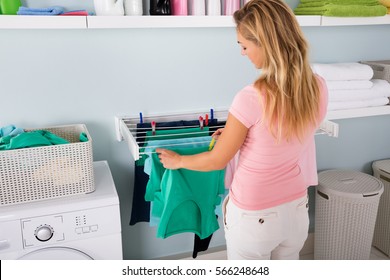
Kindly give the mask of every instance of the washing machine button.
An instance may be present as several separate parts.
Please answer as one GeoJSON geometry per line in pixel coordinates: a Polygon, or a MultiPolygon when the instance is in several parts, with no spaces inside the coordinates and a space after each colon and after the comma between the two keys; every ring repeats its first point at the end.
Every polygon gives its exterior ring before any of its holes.
{"type": "Polygon", "coordinates": [[[35,235],[38,240],[44,242],[49,240],[52,238],[54,231],[52,227],[48,225],[45,224],[38,227],[35,231],[35,235]]]}

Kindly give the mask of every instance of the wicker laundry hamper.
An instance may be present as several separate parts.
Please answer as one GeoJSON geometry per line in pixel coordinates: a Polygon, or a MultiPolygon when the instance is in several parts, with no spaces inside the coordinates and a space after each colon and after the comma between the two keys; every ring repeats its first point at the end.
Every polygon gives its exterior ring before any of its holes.
{"type": "Polygon", "coordinates": [[[376,161],[372,164],[373,172],[374,176],[382,181],[384,185],[384,191],[380,199],[377,217],[374,233],[373,242],[373,246],[374,246],[387,255],[390,256],[390,160],[379,160],[381,161],[376,161]]]}
{"type": "Polygon", "coordinates": [[[46,130],[51,132],[69,141],[69,144],[56,145],[26,148],[0,151],[0,206],[4,206],[35,201],[87,193],[95,191],[93,167],[92,140],[84,124],[76,124],[72,125],[67,125],[35,129],[25,129],[25,131],[46,130]],[[80,134],[84,132],[88,140],[84,142],[80,142],[80,134]]]}
{"type": "Polygon", "coordinates": [[[319,184],[316,188],[315,215],[314,250],[314,259],[320,259],[337,260],[344,259],[348,260],[359,259],[363,260],[369,259],[370,255],[375,224],[380,197],[383,192],[383,184],[379,179],[364,173],[354,171],[342,170],[328,170],[319,173],[319,184]]]}

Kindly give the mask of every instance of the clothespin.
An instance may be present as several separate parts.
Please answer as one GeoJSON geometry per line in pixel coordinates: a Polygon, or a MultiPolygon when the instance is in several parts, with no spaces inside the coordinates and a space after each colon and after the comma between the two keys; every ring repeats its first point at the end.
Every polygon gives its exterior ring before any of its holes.
{"type": "Polygon", "coordinates": [[[139,114],[140,120],[141,125],[143,122],[143,116],[141,111],[139,114]]]}
{"type": "Polygon", "coordinates": [[[213,123],[214,117],[214,110],[212,109],[210,109],[210,114],[211,120],[213,123]]]}
{"type": "Polygon", "coordinates": [[[200,129],[203,130],[204,127],[203,118],[201,115],[199,118],[200,129]]]}
{"type": "Polygon", "coordinates": [[[205,125],[208,126],[209,122],[209,117],[207,113],[205,116],[205,125]]]}
{"type": "Polygon", "coordinates": [[[210,142],[208,150],[209,150],[209,151],[213,149],[215,143],[215,139],[213,137],[211,141],[212,142],[210,142]]]}
{"type": "Polygon", "coordinates": [[[152,135],[155,135],[156,133],[156,122],[154,121],[151,122],[152,130],[152,135]]]}

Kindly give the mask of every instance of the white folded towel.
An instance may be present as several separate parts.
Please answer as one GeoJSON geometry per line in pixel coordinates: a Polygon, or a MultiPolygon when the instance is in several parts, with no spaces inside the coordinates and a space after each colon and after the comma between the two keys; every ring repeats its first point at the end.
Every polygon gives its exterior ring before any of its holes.
{"type": "Polygon", "coordinates": [[[380,97],[390,97],[390,84],[388,81],[380,79],[372,79],[371,81],[373,85],[372,88],[368,89],[343,90],[328,90],[328,97],[329,101],[348,101],[361,100],[372,99],[380,97]]]}
{"type": "Polygon", "coordinates": [[[312,64],[312,68],[315,73],[321,76],[326,80],[332,81],[351,80],[369,80],[373,78],[373,69],[369,65],[363,64],[356,62],[350,63],[336,63],[324,64],[316,63],[312,64]]]}
{"type": "Polygon", "coordinates": [[[385,105],[389,104],[389,98],[385,97],[382,97],[378,98],[365,100],[349,101],[332,102],[328,102],[328,111],[333,111],[337,110],[350,109],[362,108],[371,107],[376,107],[385,105]]]}
{"type": "Polygon", "coordinates": [[[373,82],[369,80],[343,80],[339,81],[326,81],[326,83],[328,90],[341,90],[360,89],[369,89],[373,87],[373,82]]]}

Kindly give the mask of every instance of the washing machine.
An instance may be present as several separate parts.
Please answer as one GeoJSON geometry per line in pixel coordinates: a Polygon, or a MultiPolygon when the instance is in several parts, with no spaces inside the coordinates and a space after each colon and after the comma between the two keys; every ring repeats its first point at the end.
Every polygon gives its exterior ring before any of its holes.
{"type": "Polygon", "coordinates": [[[0,260],[31,259],[49,260],[80,259],[90,259],[111,260],[122,259],[122,245],[119,200],[109,167],[106,161],[94,162],[95,191],[91,193],[6,206],[0,206],[0,260]]]}

